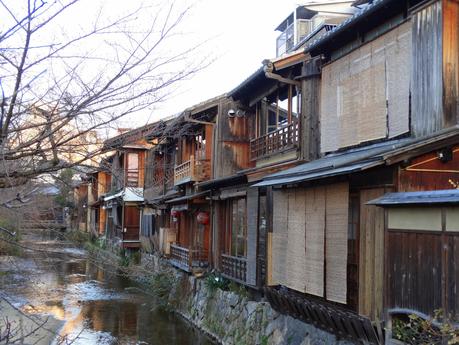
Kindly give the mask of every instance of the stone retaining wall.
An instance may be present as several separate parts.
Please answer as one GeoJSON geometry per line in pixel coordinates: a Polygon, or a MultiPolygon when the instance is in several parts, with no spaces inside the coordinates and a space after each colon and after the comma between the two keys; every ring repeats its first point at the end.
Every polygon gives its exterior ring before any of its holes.
{"type": "MultiPolygon", "coordinates": [[[[171,286],[163,297],[171,308],[202,330],[208,333],[222,344],[227,345],[282,345],[286,344],[295,345],[310,345],[327,344],[346,345],[355,344],[347,340],[339,340],[335,336],[289,316],[283,315],[273,310],[268,302],[251,300],[244,294],[218,289],[210,289],[203,278],[196,278],[172,267],[165,261],[155,256],[149,255],[142,255],[142,272],[149,272],[153,275],[159,272],[170,275],[171,286]]],[[[142,279],[149,279],[147,276],[142,279]]]]}

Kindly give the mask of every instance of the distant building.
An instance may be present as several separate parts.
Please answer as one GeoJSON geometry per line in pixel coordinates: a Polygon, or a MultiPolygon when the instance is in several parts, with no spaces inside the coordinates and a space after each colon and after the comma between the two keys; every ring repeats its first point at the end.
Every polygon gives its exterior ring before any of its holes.
{"type": "Polygon", "coordinates": [[[331,30],[338,24],[353,14],[356,9],[350,5],[355,1],[320,0],[316,1],[310,1],[298,7],[274,29],[281,32],[276,41],[276,57],[298,50],[312,36],[319,37],[331,30]]]}

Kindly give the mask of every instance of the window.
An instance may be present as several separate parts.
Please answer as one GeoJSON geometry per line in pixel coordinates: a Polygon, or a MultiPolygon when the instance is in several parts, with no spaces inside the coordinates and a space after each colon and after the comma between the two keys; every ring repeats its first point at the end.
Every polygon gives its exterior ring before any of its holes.
{"type": "Polygon", "coordinates": [[[247,253],[247,226],[246,203],[246,198],[239,198],[237,199],[232,199],[227,201],[226,226],[226,233],[227,231],[225,250],[227,254],[238,257],[246,257],[247,253]]]}
{"type": "Polygon", "coordinates": [[[277,56],[279,56],[289,51],[294,45],[294,25],[293,23],[289,23],[285,30],[281,33],[277,39],[276,44],[276,50],[277,56]]]}
{"type": "Polygon", "coordinates": [[[203,132],[203,133],[196,136],[195,139],[196,146],[195,151],[195,158],[198,160],[205,160],[206,158],[206,143],[205,132],[203,132]]]}
{"type": "Polygon", "coordinates": [[[394,230],[425,231],[443,231],[442,220],[442,215],[444,215],[444,231],[455,232],[459,231],[459,207],[447,207],[443,208],[439,207],[426,207],[406,207],[388,208],[388,229],[394,230]]]}
{"type": "Polygon", "coordinates": [[[137,153],[128,153],[127,158],[127,186],[134,187],[138,187],[139,181],[139,158],[137,153]]]}
{"type": "Polygon", "coordinates": [[[267,131],[268,133],[272,132],[288,123],[287,110],[283,109],[281,106],[277,106],[276,103],[274,103],[268,106],[267,115],[268,120],[267,123],[267,131]]]}
{"type": "Polygon", "coordinates": [[[277,100],[267,105],[266,124],[267,133],[272,132],[296,120],[301,112],[301,94],[294,86],[290,85],[278,91],[277,100]]]}
{"type": "Polygon", "coordinates": [[[388,229],[407,230],[442,231],[441,218],[441,208],[413,207],[403,207],[401,208],[392,208],[388,210],[388,229]]]}

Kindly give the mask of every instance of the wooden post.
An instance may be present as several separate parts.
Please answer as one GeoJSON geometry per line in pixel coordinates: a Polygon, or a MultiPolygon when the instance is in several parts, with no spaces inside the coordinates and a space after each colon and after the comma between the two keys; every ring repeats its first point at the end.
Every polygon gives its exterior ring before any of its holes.
{"type": "Polygon", "coordinates": [[[321,76],[319,68],[320,63],[320,59],[317,58],[312,60],[305,62],[303,66],[301,86],[301,114],[299,114],[300,127],[299,129],[302,142],[301,149],[301,158],[309,161],[318,158],[320,141],[319,122],[320,93],[321,81],[321,76]]]}

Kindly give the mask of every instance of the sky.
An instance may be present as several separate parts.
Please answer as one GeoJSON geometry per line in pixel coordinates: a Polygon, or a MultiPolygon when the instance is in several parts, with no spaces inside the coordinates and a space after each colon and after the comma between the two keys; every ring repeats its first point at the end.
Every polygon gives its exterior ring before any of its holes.
{"type": "MultiPolygon", "coordinates": [[[[187,61],[183,61],[168,70],[181,71],[184,65],[188,71],[194,62],[204,58],[211,62],[209,66],[193,75],[191,79],[175,84],[168,98],[155,106],[129,115],[114,126],[109,125],[107,131],[114,131],[115,127],[134,128],[180,112],[196,104],[230,91],[242,82],[260,67],[264,59],[275,57],[275,42],[280,33],[274,30],[298,5],[298,0],[78,0],[48,25],[33,34],[33,48],[28,51],[28,61],[45,61],[28,70],[28,79],[23,82],[31,86],[24,90],[37,99],[58,97],[68,89],[76,95],[83,94],[94,85],[102,85],[101,80],[108,80],[113,76],[149,30],[154,26],[154,33],[143,46],[146,50],[154,46],[160,31],[155,23],[162,23],[172,3],[175,15],[184,8],[191,6],[173,36],[167,39],[167,43],[154,51],[152,61],[161,61],[190,47],[199,47],[187,61]],[[57,48],[81,35],[86,39],[76,41],[58,54],[59,58],[41,60],[48,52],[49,44],[57,48]],[[102,34],[85,36],[95,27],[100,27],[113,22],[118,23],[102,34]],[[121,21],[117,19],[134,12],[134,21],[121,21]]],[[[151,85],[168,79],[167,73],[168,63],[160,69],[155,69],[155,74],[143,73],[147,78],[142,80],[142,86],[151,85]]],[[[27,0],[6,0],[7,6],[16,17],[22,18],[26,10],[27,0]]],[[[14,25],[13,16],[9,15],[4,7],[0,6],[0,11],[8,21],[0,22],[0,30],[14,25]]],[[[25,37],[19,29],[14,38],[10,39],[11,51],[22,45],[25,37]]],[[[53,0],[48,2],[51,9],[71,3],[71,0],[53,0]]],[[[126,80],[134,79],[138,74],[126,75],[126,80]]],[[[135,93],[139,86],[138,82],[129,92],[135,93]]],[[[14,86],[14,72],[10,84],[3,82],[8,86],[14,86]]],[[[124,107],[128,109],[131,103],[123,102],[124,107]]],[[[148,63],[139,64],[140,71],[148,63]]],[[[106,116],[99,111],[100,116],[106,116]]]]}
{"type": "MultiPolygon", "coordinates": [[[[208,67],[194,76],[191,80],[181,83],[169,99],[162,103],[161,108],[126,118],[122,126],[127,127],[140,126],[160,118],[178,113],[191,106],[229,91],[238,85],[260,67],[263,59],[275,57],[275,40],[280,33],[273,30],[297,7],[298,1],[286,0],[233,0],[229,1],[215,0],[176,0],[178,6],[192,4],[191,10],[181,25],[180,29],[184,35],[182,39],[187,40],[191,37],[198,40],[205,41],[205,53],[215,57],[215,61],[208,67]]],[[[113,11],[128,7],[134,7],[141,3],[137,0],[124,1],[118,0],[98,0],[113,11]]]]}
{"type": "MultiPolygon", "coordinates": [[[[189,29],[197,33],[202,37],[214,34],[210,48],[217,54],[217,59],[210,67],[203,71],[191,81],[191,85],[184,85],[184,96],[188,100],[187,104],[191,105],[229,91],[238,85],[260,67],[263,59],[275,57],[275,40],[280,33],[274,30],[277,25],[292,12],[296,5],[296,1],[286,0],[235,0],[231,1],[211,0],[203,0],[197,4],[193,11],[192,16],[189,20],[189,29]]],[[[171,110],[173,105],[166,105],[171,110]]]]}

